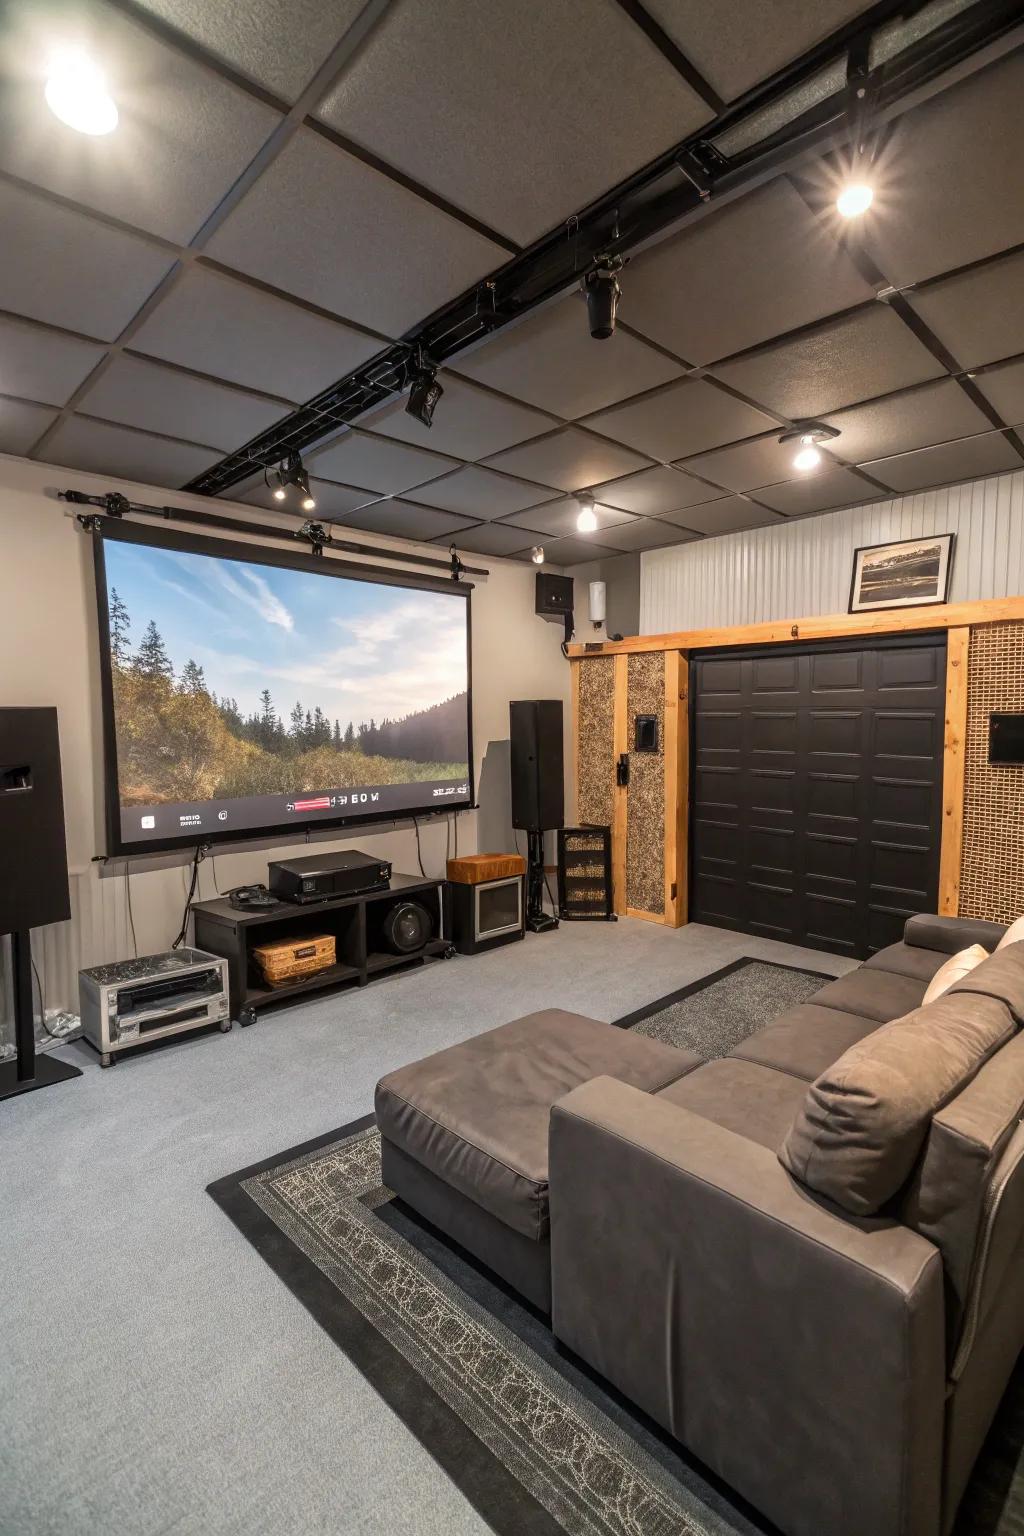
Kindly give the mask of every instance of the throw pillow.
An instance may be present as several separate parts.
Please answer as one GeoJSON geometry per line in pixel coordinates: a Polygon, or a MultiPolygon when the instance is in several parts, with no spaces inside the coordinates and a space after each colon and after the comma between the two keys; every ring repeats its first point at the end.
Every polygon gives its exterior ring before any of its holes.
{"type": "Polygon", "coordinates": [[[921,1006],[926,1006],[938,999],[956,982],[960,980],[989,957],[988,953],[981,945],[975,944],[950,957],[937,971],[926,989],[921,1006]]]}
{"type": "Polygon", "coordinates": [[[997,951],[1014,943],[1024,941],[1024,916],[1021,916],[1011,924],[997,946],[997,951]]]}

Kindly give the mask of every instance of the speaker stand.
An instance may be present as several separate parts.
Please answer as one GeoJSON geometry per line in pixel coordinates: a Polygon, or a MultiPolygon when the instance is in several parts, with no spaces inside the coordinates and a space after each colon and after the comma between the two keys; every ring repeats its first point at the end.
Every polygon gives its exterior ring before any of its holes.
{"type": "Polygon", "coordinates": [[[15,1032],[17,1055],[15,1061],[0,1064],[0,1100],[83,1075],[77,1067],[46,1057],[37,1057],[35,1049],[30,933],[25,930],[11,934],[15,1032]]]}
{"type": "Polygon", "coordinates": [[[558,919],[544,910],[543,901],[545,880],[544,861],[543,832],[537,829],[528,831],[526,928],[535,933],[547,932],[558,927],[558,919]]]}

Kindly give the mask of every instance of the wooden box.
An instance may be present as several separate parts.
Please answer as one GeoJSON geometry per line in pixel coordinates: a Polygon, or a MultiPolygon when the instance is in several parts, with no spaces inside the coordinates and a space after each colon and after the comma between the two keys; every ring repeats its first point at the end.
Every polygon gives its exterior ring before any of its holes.
{"type": "Polygon", "coordinates": [[[517,853],[483,853],[447,860],[447,879],[453,883],[474,885],[494,880],[523,875],[526,869],[526,860],[517,853]]]}
{"type": "Polygon", "coordinates": [[[300,938],[279,940],[268,944],[254,947],[251,952],[258,964],[267,983],[272,987],[284,986],[334,965],[336,961],[336,939],[334,934],[304,936],[300,938]]]}

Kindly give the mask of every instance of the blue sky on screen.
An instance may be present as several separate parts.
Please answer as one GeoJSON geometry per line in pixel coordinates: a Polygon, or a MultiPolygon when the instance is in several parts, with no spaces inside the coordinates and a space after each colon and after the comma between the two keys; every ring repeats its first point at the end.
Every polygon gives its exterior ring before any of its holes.
{"type": "Polygon", "coordinates": [[[402,717],[466,690],[466,600],[460,596],[392,587],[252,563],[106,541],[107,589],[116,588],[131,617],[131,647],[136,648],[151,618],[156,621],[177,674],[190,656],[203,667],[208,687],[219,696],[235,697],[244,714],[256,710],[260,690],[269,687],[279,714],[286,719],[296,701],[346,723],[402,717]]]}

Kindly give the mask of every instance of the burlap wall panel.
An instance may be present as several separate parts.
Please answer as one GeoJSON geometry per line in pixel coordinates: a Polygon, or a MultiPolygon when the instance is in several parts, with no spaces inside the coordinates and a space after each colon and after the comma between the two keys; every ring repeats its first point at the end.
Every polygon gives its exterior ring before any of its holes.
{"type": "Polygon", "coordinates": [[[993,712],[1024,712],[1024,622],[975,627],[971,632],[968,671],[968,714],[965,759],[964,816],[960,903],[960,914],[1008,923],[1024,912],[1024,766],[989,766],[988,759],[989,715],[993,712]]]}
{"type": "Polygon", "coordinates": [[[578,669],[577,818],[579,822],[610,826],[613,820],[615,756],[613,734],[614,708],[614,656],[596,656],[574,663],[578,669]]]}
{"type": "Polygon", "coordinates": [[[628,745],[630,750],[630,778],[627,799],[626,905],[635,910],[660,914],[664,912],[664,652],[631,654],[628,659],[627,686],[628,745]],[[654,715],[658,721],[658,749],[656,753],[637,752],[633,750],[635,716],[639,714],[654,715]]]}

